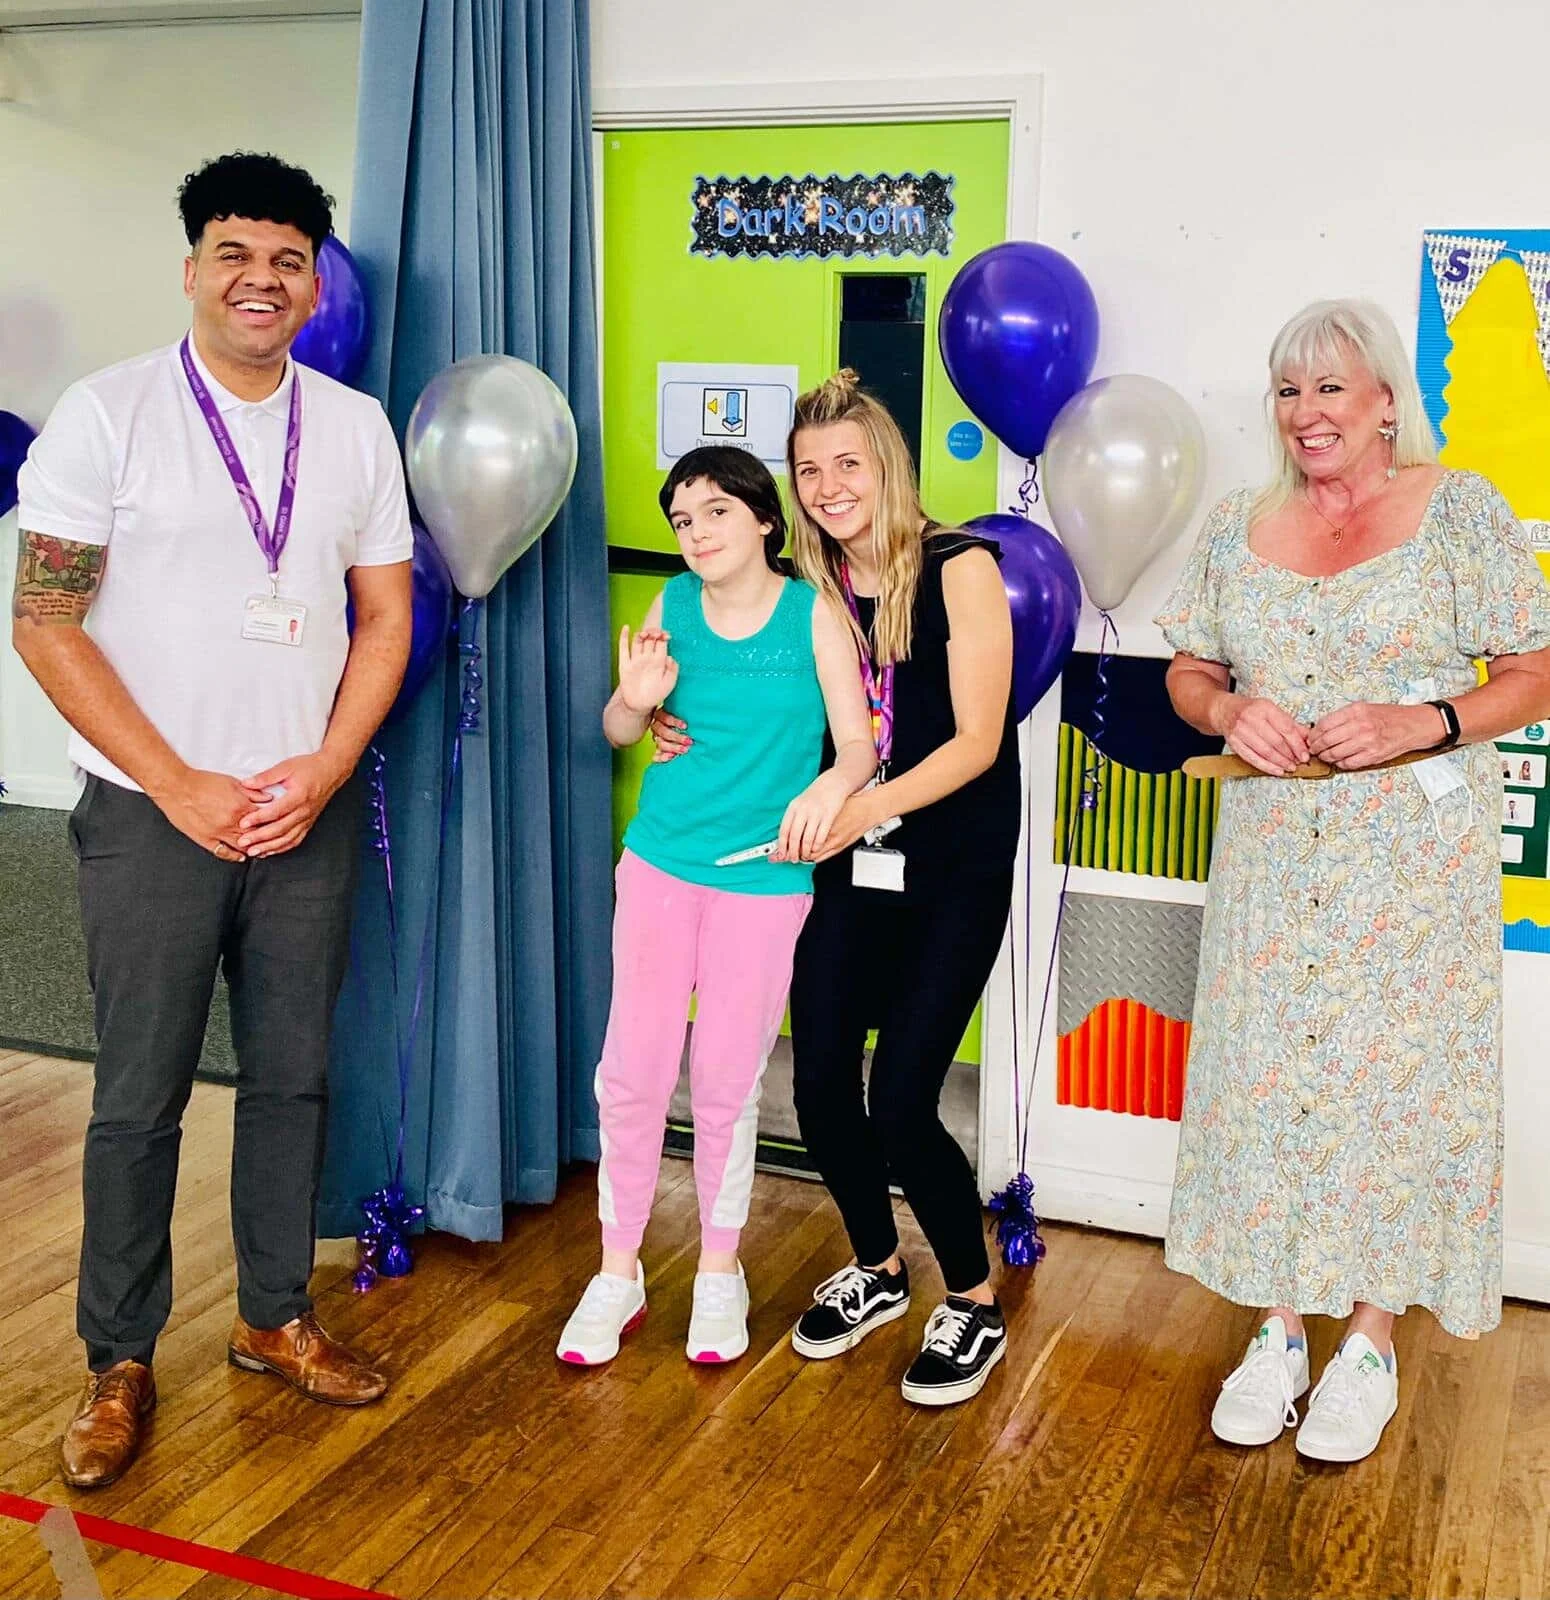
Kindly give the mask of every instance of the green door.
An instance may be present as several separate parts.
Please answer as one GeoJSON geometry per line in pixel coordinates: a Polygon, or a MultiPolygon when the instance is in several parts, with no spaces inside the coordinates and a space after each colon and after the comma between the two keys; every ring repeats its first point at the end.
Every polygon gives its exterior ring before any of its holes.
{"type": "MultiPolygon", "coordinates": [[[[919,467],[925,505],[940,522],[961,521],[996,509],[996,450],[988,434],[975,450],[976,427],[950,385],[937,350],[936,321],[942,298],[963,261],[1006,237],[1009,124],[1003,120],[609,132],[603,136],[602,182],[603,436],[613,628],[636,626],[667,575],[682,568],[674,538],[656,503],[663,476],[658,410],[658,363],[705,363],[796,367],[800,390],[813,386],[839,367],[847,277],[875,274],[914,276],[907,315],[922,324],[919,388],[919,467]],[[950,178],[951,232],[945,254],[709,255],[694,252],[695,199],[705,179],[928,174],[950,178]]],[[[616,853],[650,755],[650,742],[615,756],[614,811],[616,853]]],[[[977,1060],[977,1020],[965,1053],[977,1060]]]]}

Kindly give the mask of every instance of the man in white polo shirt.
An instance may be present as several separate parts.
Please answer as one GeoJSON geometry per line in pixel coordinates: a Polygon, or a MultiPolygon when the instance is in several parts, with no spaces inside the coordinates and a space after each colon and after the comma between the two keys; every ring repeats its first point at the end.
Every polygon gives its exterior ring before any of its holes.
{"type": "Polygon", "coordinates": [[[180,189],[192,329],[184,341],[86,377],[63,394],[19,477],[19,565],[13,604],[15,647],[72,728],[70,752],[86,783],[72,820],[99,1050],[83,1167],[84,1226],[76,1318],[90,1367],[84,1396],[61,1444],[64,1479],[79,1488],[109,1483],[131,1463],[156,1398],[151,1359],[172,1303],[170,1229],[180,1137],[218,965],[229,983],[238,1077],[231,1187],[239,1308],[227,1351],[235,1365],[275,1373],[312,1398],[344,1406],[377,1399],[387,1381],[320,1328],[309,1299],[331,1015],[346,961],[360,810],[354,767],[398,691],[410,643],[410,531],[398,448],[378,402],[290,361],[288,348],[318,302],[317,253],[332,228],[331,201],[307,174],[270,156],[240,154],[209,162],[180,189]]]}

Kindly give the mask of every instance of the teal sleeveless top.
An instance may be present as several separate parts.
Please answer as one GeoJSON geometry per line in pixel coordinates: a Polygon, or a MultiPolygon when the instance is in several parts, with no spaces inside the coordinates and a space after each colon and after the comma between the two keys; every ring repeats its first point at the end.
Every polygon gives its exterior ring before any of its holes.
{"type": "Polygon", "coordinates": [[[624,836],[624,846],[652,866],[688,882],[747,894],[810,893],[813,873],[809,865],[756,860],[718,869],[716,859],[776,838],[788,803],[819,775],[827,717],[811,642],[815,589],[788,578],[768,623],[749,639],[729,640],[713,632],[703,618],[701,579],[687,572],[671,579],[663,590],[662,623],[680,671],[666,710],[686,722],[693,745],[671,762],[648,765],[643,780],[638,809],[624,836]]]}

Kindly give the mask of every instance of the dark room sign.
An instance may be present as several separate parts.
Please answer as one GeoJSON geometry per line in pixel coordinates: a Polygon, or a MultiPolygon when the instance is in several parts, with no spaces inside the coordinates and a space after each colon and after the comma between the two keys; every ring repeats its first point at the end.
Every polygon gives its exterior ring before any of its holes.
{"type": "Polygon", "coordinates": [[[933,172],[918,176],[907,172],[896,175],[746,177],[698,179],[693,190],[691,253],[704,255],[802,257],[948,254],[952,240],[953,178],[933,172]]]}

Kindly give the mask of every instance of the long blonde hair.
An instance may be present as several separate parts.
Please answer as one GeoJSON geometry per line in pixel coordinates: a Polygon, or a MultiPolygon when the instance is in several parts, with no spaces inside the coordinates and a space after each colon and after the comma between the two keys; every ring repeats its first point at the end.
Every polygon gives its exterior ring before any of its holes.
{"type": "Polygon", "coordinates": [[[911,649],[913,608],[923,563],[922,529],[926,519],[908,446],[894,418],[882,403],[861,388],[858,373],[847,367],[798,398],[786,452],[792,496],[792,547],[798,572],[844,612],[840,573],[844,557],[843,548],[807,512],[797,491],[796,442],[800,431],[849,421],[858,424],[867,442],[877,483],[877,496],[870,533],[871,549],[880,575],[871,644],[856,630],[861,648],[874,650],[879,664],[907,660],[911,649]]]}
{"type": "Polygon", "coordinates": [[[1275,336],[1269,356],[1270,386],[1267,395],[1273,475],[1259,491],[1249,515],[1256,521],[1279,510],[1302,489],[1306,479],[1287,449],[1275,419],[1275,390],[1285,373],[1326,371],[1341,358],[1354,356],[1393,397],[1396,433],[1393,443],[1393,464],[1398,469],[1437,461],[1437,446],[1416,376],[1391,317],[1376,303],[1353,298],[1313,302],[1290,319],[1275,336]]]}

